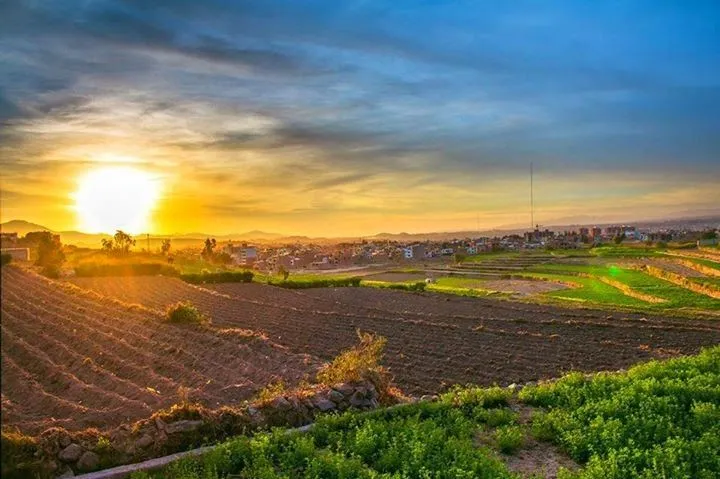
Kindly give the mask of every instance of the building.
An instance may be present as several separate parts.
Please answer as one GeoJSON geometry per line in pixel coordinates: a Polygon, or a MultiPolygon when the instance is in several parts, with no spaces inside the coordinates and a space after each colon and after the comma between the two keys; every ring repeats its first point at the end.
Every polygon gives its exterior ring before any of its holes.
{"type": "Polygon", "coordinates": [[[0,251],[3,255],[8,254],[12,257],[13,261],[29,261],[30,255],[29,248],[2,248],[0,251]]]}
{"type": "Polygon", "coordinates": [[[254,247],[248,246],[247,243],[243,243],[237,247],[231,243],[224,246],[223,251],[231,256],[234,264],[245,266],[252,266],[258,258],[257,249],[254,247]]]}
{"type": "Polygon", "coordinates": [[[0,243],[3,247],[10,248],[16,246],[18,242],[18,233],[14,232],[10,233],[0,233],[0,243]]]}

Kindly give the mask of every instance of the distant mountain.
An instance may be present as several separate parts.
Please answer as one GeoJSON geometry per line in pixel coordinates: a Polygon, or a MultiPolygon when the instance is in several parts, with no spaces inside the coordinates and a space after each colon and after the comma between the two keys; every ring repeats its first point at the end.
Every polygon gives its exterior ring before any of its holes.
{"type": "Polygon", "coordinates": [[[16,232],[20,236],[25,236],[28,232],[41,231],[51,231],[49,228],[23,220],[12,220],[5,223],[0,224],[0,231],[7,233],[11,233],[16,232]]]}

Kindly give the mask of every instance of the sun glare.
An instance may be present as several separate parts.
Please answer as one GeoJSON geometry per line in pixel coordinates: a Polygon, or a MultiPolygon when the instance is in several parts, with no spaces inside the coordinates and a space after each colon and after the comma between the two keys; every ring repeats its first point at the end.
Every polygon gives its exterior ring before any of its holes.
{"type": "Polygon", "coordinates": [[[75,205],[80,227],[83,231],[97,233],[112,233],[118,229],[135,234],[149,230],[151,214],[160,196],[160,180],[148,172],[133,167],[119,166],[116,167],[104,167],[92,170],[78,179],[78,188],[74,195],[75,205]]]}

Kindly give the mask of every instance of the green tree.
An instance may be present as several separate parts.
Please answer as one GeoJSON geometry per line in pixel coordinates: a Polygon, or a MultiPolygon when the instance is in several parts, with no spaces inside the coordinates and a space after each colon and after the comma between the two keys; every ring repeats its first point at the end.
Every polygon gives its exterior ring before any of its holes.
{"type": "Polygon", "coordinates": [[[467,258],[465,254],[461,253],[455,253],[453,256],[454,262],[457,264],[462,264],[466,259],[467,258]]]}
{"type": "Polygon", "coordinates": [[[621,244],[626,238],[626,236],[624,232],[622,234],[615,236],[613,240],[615,244],[621,244]]]}
{"type": "Polygon", "coordinates": [[[702,233],[701,239],[706,240],[716,239],[718,236],[717,232],[713,230],[709,230],[711,231],[706,231],[702,233]]]}

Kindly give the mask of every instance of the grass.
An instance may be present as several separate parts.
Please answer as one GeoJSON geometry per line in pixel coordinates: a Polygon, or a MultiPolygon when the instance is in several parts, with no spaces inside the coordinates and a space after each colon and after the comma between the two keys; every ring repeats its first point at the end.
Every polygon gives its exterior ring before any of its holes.
{"type": "Polygon", "coordinates": [[[557,477],[564,479],[645,479],[653,478],[708,479],[720,476],[720,347],[716,346],[693,356],[646,363],[621,373],[569,374],[558,380],[524,387],[518,393],[508,388],[455,387],[432,402],[421,402],[372,411],[323,416],[306,432],[278,430],[233,438],[204,456],[185,458],[158,471],[134,474],[133,479],[172,477],[181,479],[258,478],[514,478],[495,451],[482,445],[489,444],[497,451],[512,455],[525,446],[528,432],[537,440],[553,442],[582,466],[576,471],[560,470],[557,477]],[[508,407],[516,399],[533,409],[529,424],[518,424],[518,415],[508,407]]]}
{"type": "Polygon", "coordinates": [[[329,363],[323,366],[317,374],[318,383],[328,385],[336,385],[341,383],[354,382],[368,380],[372,382],[380,394],[381,401],[389,392],[391,378],[388,372],[380,363],[386,342],[385,338],[358,331],[359,344],[344,351],[329,363]]]}
{"type": "Polygon", "coordinates": [[[720,346],[702,351],[700,355],[663,361],[655,361],[634,367],[623,373],[600,373],[590,376],[574,372],[556,382],[527,387],[519,393],[520,400],[546,411],[534,415],[532,428],[535,434],[558,444],[586,468],[575,474],[567,473],[562,477],[623,479],[642,478],[716,478],[720,473],[720,391],[720,346]]]}
{"type": "Polygon", "coordinates": [[[222,444],[210,453],[198,458],[183,459],[157,472],[134,474],[133,479],[168,477],[183,479],[232,477],[243,478],[504,478],[514,477],[491,450],[476,447],[475,435],[482,421],[477,418],[487,408],[506,404],[510,391],[497,388],[468,388],[447,393],[436,402],[419,403],[365,413],[347,413],[337,416],[325,416],[319,419],[311,429],[305,433],[295,432],[289,434],[279,430],[250,437],[238,437],[222,444]]]}
{"type": "Polygon", "coordinates": [[[168,306],[165,314],[168,322],[179,324],[198,324],[211,322],[209,321],[211,320],[198,310],[191,302],[187,301],[188,302],[179,302],[173,305],[168,306]]]}
{"type": "Polygon", "coordinates": [[[559,280],[578,284],[582,287],[577,289],[553,291],[545,294],[549,297],[578,300],[601,304],[609,304],[656,309],[671,309],[682,308],[716,310],[720,310],[720,301],[684,288],[637,270],[619,267],[611,264],[596,265],[546,264],[530,268],[531,272],[523,274],[528,276],[559,280]],[[663,299],[664,303],[653,304],[627,296],[617,289],[594,278],[579,276],[579,274],[606,277],[624,284],[636,291],[663,299]]]}

